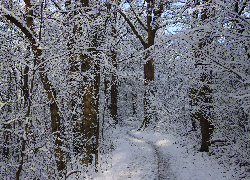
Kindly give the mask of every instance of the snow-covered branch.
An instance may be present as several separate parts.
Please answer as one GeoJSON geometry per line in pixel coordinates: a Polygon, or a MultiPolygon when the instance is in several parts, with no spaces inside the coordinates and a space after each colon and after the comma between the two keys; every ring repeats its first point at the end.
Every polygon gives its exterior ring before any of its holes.
{"type": "Polygon", "coordinates": [[[0,6],[0,12],[2,12],[1,15],[4,16],[10,21],[18,27],[26,36],[33,45],[36,45],[36,38],[34,36],[33,32],[23,23],[21,19],[17,17],[14,13],[8,10],[1,5],[0,6]]]}
{"type": "Polygon", "coordinates": [[[147,45],[147,44],[139,33],[136,29],[136,28],[128,18],[124,12],[122,12],[122,10],[118,8],[118,11],[123,17],[130,27],[136,36],[140,41],[144,48],[145,47],[146,49],[147,45]]]}

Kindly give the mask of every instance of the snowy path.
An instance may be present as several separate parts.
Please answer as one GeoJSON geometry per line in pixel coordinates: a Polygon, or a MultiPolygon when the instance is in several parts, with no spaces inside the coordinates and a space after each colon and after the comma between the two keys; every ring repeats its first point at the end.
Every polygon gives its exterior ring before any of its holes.
{"type": "Polygon", "coordinates": [[[91,179],[114,180],[125,180],[127,179],[136,180],[140,179],[145,180],[160,180],[175,179],[169,167],[169,157],[162,153],[159,149],[155,144],[140,137],[135,136],[134,133],[136,128],[130,124],[123,124],[123,127],[117,127],[113,134],[117,139],[114,143],[115,149],[112,153],[111,157],[107,163],[106,171],[99,172],[93,176],[93,174],[91,179]]]}
{"type": "Polygon", "coordinates": [[[158,180],[162,180],[164,179],[168,180],[175,179],[172,172],[171,173],[169,161],[169,157],[167,157],[162,154],[157,146],[151,142],[137,137],[132,134],[130,129],[128,132],[127,130],[127,134],[131,137],[138,140],[143,142],[149,144],[155,153],[155,155],[157,162],[157,172],[158,170],[157,176],[158,180]]]}
{"type": "Polygon", "coordinates": [[[102,170],[97,173],[91,173],[88,179],[101,180],[163,180],[198,180],[202,179],[207,180],[232,180],[239,179],[233,170],[229,171],[220,166],[216,160],[211,157],[206,153],[199,152],[192,149],[192,144],[189,145],[190,147],[179,145],[178,139],[168,134],[163,134],[146,130],[148,131],[136,131],[136,123],[131,121],[127,124],[117,127],[113,131],[111,135],[113,141],[114,149],[109,155],[109,157],[103,157],[108,161],[100,163],[100,169],[102,170]]]}
{"type": "Polygon", "coordinates": [[[124,180],[128,179],[135,180],[141,179],[146,180],[158,180],[161,175],[159,175],[159,165],[163,164],[165,163],[159,163],[159,160],[163,158],[159,154],[154,145],[140,138],[135,137],[131,132],[131,127],[121,127],[116,129],[116,131],[118,138],[114,143],[116,147],[112,155],[112,160],[111,157],[107,163],[107,167],[106,170],[100,173],[100,172],[96,174],[91,178],[99,180],[99,179],[106,180],[124,180]]]}
{"type": "Polygon", "coordinates": [[[222,166],[219,165],[218,161],[204,152],[199,152],[192,149],[193,144],[188,144],[189,147],[180,145],[178,142],[178,138],[176,138],[168,134],[164,134],[147,131],[138,131],[132,130],[131,132],[135,137],[144,139],[148,142],[152,143],[155,147],[162,158],[167,158],[163,161],[166,164],[162,166],[163,170],[158,175],[165,174],[165,176],[160,176],[159,179],[188,180],[198,180],[202,179],[207,180],[234,180],[239,179],[233,169],[227,170],[222,166]]]}

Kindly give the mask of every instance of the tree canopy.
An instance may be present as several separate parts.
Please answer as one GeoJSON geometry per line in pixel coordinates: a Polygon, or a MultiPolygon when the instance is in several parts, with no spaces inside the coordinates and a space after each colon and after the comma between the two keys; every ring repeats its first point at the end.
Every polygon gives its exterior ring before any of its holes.
{"type": "Polygon", "coordinates": [[[250,91],[250,4],[248,0],[196,0],[192,1],[138,0],[2,0],[0,4],[0,83],[0,146],[1,178],[15,179],[36,178],[46,179],[67,178],[73,173],[86,172],[89,167],[99,168],[100,154],[108,154],[112,147],[111,130],[120,125],[127,119],[131,118],[141,122],[141,126],[137,129],[141,131],[148,128],[183,137],[187,143],[191,139],[195,145],[193,150],[208,152],[219,158],[226,152],[228,159],[227,165],[233,164],[246,167],[246,174],[250,166],[249,155],[250,141],[249,137],[250,91]],[[224,142],[222,149],[214,147],[215,142],[224,142]]]}

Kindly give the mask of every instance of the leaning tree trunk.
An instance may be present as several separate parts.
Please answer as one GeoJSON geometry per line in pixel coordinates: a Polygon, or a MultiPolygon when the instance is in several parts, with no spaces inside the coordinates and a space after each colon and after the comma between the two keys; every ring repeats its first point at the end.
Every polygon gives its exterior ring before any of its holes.
{"type": "Polygon", "coordinates": [[[43,73],[45,70],[44,68],[40,68],[39,70],[39,74],[43,84],[43,86],[46,91],[48,98],[50,102],[51,123],[52,134],[55,139],[55,145],[54,149],[56,158],[57,167],[58,171],[62,173],[63,169],[64,171],[66,167],[66,165],[64,161],[64,153],[65,153],[62,149],[62,141],[60,125],[61,123],[59,113],[59,108],[56,101],[56,91],[52,86],[49,81],[47,75],[43,73]]]}
{"type": "MultiPolygon", "coordinates": [[[[35,56],[36,65],[39,67],[39,74],[42,81],[43,86],[47,94],[50,103],[51,121],[52,134],[55,139],[55,143],[54,148],[56,159],[57,169],[61,175],[66,166],[64,160],[64,154],[62,148],[62,140],[60,136],[60,124],[59,109],[56,102],[56,92],[55,90],[50,83],[46,74],[44,73],[46,72],[43,66],[39,66],[40,64],[40,58],[42,54],[42,50],[38,49],[38,44],[34,38],[32,31],[33,24],[31,28],[27,28],[22,22],[20,22],[18,18],[2,6],[0,6],[0,10],[4,12],[5,14],[4,16],[11,22],[20,29],[29,40],[31,44],[32,50],[35,56]]],[[[29,3],[29,0],[25,1],[29,3]]]]}

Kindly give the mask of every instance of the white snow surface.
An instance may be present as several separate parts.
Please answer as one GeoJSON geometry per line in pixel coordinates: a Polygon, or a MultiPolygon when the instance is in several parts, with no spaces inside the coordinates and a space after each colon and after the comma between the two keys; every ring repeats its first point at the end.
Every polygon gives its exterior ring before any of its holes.
{"type": "Polygon", "coordinates": [[[196,152],[190,151],[190,147],[183,147],[179,144],[177,142],[176,138],[169,134],[165,134],[151,131],[152,130],[137,131],[138,127],[131,121],[125,125],[117,127],[114,130],[112,134],[114,139],[114,149],[109,156],[106,163],[100,164],[100,169],[97,173],[93,172],[88,172],[88,179],[105,180],[123,180],[127,179],[138,180],[151,180],[166,179],[189,180],[228,180],[239,179],[232,170],[227,170],[217,163],[219,162],[210,156],[205,152],[196,152]]]}

